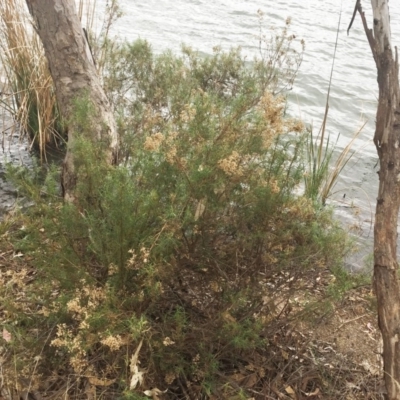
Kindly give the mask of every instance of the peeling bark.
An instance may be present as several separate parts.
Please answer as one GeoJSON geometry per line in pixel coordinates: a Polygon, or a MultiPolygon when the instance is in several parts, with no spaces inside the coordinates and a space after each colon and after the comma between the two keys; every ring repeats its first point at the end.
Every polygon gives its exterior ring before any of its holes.
{"type": "Polygon", "coordinates": [[[392,400],[400,400],[400,288],[398,275],[397,248],[397,225],[400,206],[400,97],[398,56],[396,47],[394,58],[391,46],[390,23],[388,0],[371,0],[373,11],[374,21],[373,30],[369,29],[366,18],[359,3],[358,8],[377,68],[378,76],[379,96],[376,120],[376,129],[374,139],[380,162],[379,181],[379,188],[376,209],[374,231],[374,287],[377,298],[379,328],[382,334],[383,344],[384,377],[387,390],[387,399],[392,400]]]}
{"type": "Polygon", "coordinates": [[[82,27],[77,14],[74,0],[26,0],[29,10],[35,21],[35,28],[43,44],[50,70],[55,86],[57,100],[63,117],[68,124],[68,146],[63,168],[62,179],[65,201],[74,201],[74,189],[76,185],[76,175],[74,171],[74,158],[72,150],[76,133],[84,133],[73,119],[73,101],[82,96],[87,97],[94,107],[96,117],[93,125],[90,140],[104,143],[106,150],[104,156],[106,161],[111,164],[115,163],[118,147],[117,131],[115,121],[110,104],[103,90],[95,68],[90,50],[82,27]]]}

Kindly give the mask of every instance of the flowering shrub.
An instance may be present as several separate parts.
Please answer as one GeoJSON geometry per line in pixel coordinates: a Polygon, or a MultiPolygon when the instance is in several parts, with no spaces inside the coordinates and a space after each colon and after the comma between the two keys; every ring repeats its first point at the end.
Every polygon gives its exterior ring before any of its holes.
{"type": "MultiPolygon", "coordinates": [[[[268,346],[282,326],[305,308],[293,304],[293,293],[307,293],[307,275],[311,269],[333,266],[345,249],[345,238],[332,222],[328,211],[316,209],[311,201],[293,194],[303,177],[301,150],[303,144],[302,123],[285,115],[285,98],[275,94],[276,80],[271,65],[263,60],[248,65],[237,49],[225,54],[217,50],[212,57],[201,59],[190,49],[184,48],[182,57],[165,54],[155,57],[146,42],[139,41],[111,53],[107,85],[120,117],[121,149],[119,168],[102,164],[101,149],[79,138],[74,145],[78,183],[75,204],[63,204],[54,197],[54,175],[48,174],[31,212],[25,217],[24,228],[13,239],[39,274],[26,290],[29,300],[42,306],[31,310],[31,317],[15,345],[14,354],[27,363],[23,370],[40,388],[40,376],[50,367],[81,378],[75,387],[108,387],[110,398],[130,398],[143,391],[154,398],[159,392],[172,399],[190,392],[192,397],[215,395],[219,398],[232,398],[243,389],[231,384],[234,374],[255,355],[269,358],[268,346]],[[44,332],[33,344],[29,337],[38,330],[44,332]],[[40,363],[28,363],[42,349],[40,363]]],[[[270,378],[260,369],[253,386],[264,387],[270,378]]],[[[83,128],[94,117],[90,114],[77,110],[76,118],[81,118],[83,128]]]]}

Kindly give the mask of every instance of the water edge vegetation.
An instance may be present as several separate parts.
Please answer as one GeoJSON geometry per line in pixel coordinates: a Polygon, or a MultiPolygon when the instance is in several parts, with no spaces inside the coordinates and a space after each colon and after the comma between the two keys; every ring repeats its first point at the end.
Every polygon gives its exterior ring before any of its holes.
{"type": "MultiPolygon", "coordinates": [[[[168,52],[156,56],[147,42],[115,43],[106,36],[94,47],[103,49],[102,74],[105,89],[114,106],[121,140],[119,167],[111,167],[102,161],[102,149],[80,136],[73,147],[78,178],[76,203],[64,203],[59,191],[59,170],[57,166],[29,170],[10,168],[10,175],[34,205],[23,212],[15,211],[1,224],[3,264],[0,278],[3,309],[3,387],[11,394],[29,393],[36,398],[105,399],[182,398],[236,399],[293,398],[300,396],[338,399],[375,397],[376,376],[348,360],[354,371],[352,375],[341,369],[335,354],[324,351],[324,344],[308,333],[320,324],[328,324],[347,292],[357,293],[365,287],[364,277],[346,275],[341,263],[352,243],[317,196],[297,193],[308,165],[309,137],[301,122],[286,115],[286,99],[277,91],[293,82],[301,54],[292,47],[296,37],[289,32],[290,20],[281,30],[263,38],[265,56],[249,65],[237,48],[226,53],[215,47],[213,56],[202,58],[192,49],[184,46],[179,56],[168,52]]],[[[84,94],[75,101],[74,120],[88,133],[96,117],[84,94]]],[[[25,108],[24,115],[39,115],[36,102],[25,108]]],[[[20,72],[18,62],[11,76],[10,87],[20,72]]],[[[31,123],[32,137],[35,141],[40,133],[31,123]]],[[[25,103],[14,99],[17,111],[25,103]]],[[[12,93],[19,96],[33,85],[12,93]]],[[[30,82],[31,71],[21,81],[30,82]]],[[[112,4],[107,15],[115,15],[112,4]]]]}

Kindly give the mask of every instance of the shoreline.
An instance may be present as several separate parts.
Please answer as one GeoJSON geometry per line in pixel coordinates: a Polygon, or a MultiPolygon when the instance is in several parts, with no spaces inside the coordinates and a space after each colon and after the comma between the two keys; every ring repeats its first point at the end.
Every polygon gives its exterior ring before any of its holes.
{"type": "MultiPolygon", "coordinates": [[[[373,248],[373,231],[374,209],[368,209],[362,204],[358,204],[357,199],[353,199],[349,196],[344,199],[337,199],[333,198],[329,199],[328,205],[334,207],[333,217],[338,220],[342,226],[356,241],[359,250],[354,252],[347,257],[344,266],[348,272],[372,274],[373,268],[372,262],[373,248]]],[[[31,167],[33,166],[32,158],[29,149],[29,144],[27,139],[20,139],[17,130],[10,135],[6,135],[2,129],[3,135],[2,146],[0,150],[0,220],[8,212],[12,210],[18,200],[18,192],[6,178],[5,164],[10,162],[16,165],[31,167]]]]}

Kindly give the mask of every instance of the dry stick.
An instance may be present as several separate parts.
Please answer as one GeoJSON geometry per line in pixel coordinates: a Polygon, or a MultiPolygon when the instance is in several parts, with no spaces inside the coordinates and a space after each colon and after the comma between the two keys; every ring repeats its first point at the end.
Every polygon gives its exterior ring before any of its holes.
{"type": "Polygon", "coordinates": [[[353,13],[351,21],[347,30],[347,35],[349,35],[349,32],[351,28],[355,18],[358,8],[360,5],[360,0],[357,0],[353,13]]]}
{"type": "MultiPolygon", "coordinates": [[[[375,40],[373,36],[372,29],[369,29],[368,26],[365,16],[365,14],[362,9],[362,7],[360,1],[358,1],[356,6],[359,13],[361,17],[364,29],[365,32],[370,46],[373,57],[376,63],[377,63],[377,53],[376,44],[375,40]]],[[[396,49],[396,59],[397,57],[397,47],[396,49]]]]}
{"type": "Polygon", "coordinates": [[[364,314],[355,318],[347,320],[342,323],[341,324],[338,328],[336,328],[335,332],[339,331],[343,326],[349,323],[354,322],[367,316],[370,316],[370,313],[365,313],[367,314],[364,314]]]}

